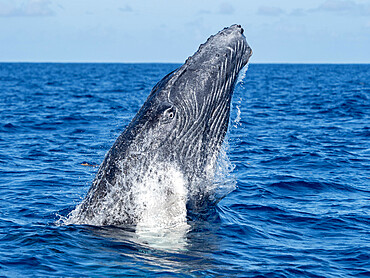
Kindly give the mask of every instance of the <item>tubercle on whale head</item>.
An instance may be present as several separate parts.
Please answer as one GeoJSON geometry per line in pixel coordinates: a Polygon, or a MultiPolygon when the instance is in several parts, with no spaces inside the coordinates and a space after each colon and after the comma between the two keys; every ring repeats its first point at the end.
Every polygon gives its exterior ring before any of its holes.
{"type": "Polygon", "coordinates": [[[186,60],[184,64],[167,79],[166,83],[162,83],[161,90],[169,90],[168,97],[168,101],[174,100],[179,92],[183,92],[186,86],[188,91],[196,90],[198,95],[206,92],[211,92],[213,87],[218,87],[226,92],[232,91],[233,85],[239,72],[248,62],[252,54],[252,51],[245,38],[243,28],[239,25],[235,25],[225,28],[214,35],[209,37],[205,43],[201,44],[196,52],[186,60]],[[224,84],[232,85],[226,88],[222,88],[224,84]],[[217,80],[219,84],[215,84],[217,80]]]}
{"type": "MultiPolygon", "coordinates": [[[[225,27],[224,29],[220,31],[216,34],[209,37],[206,42],[200,45],[196,53],[188,58],[185,63],[189,61],[193,60],[193,58],[196,58],[197,53],[200,52],[211,44],[217,44],[217,45],[220,50],[222,46],[227,46],[232,47],[234,41],[240,40],[244,41],[246,48],[246,52],[251,52],[251,49],[246,41],[244,34],[244,30],[241,26],[241,25],[234,24],[229,27],[225,27]]],[[[250,57],[251,53],[250,54],[248,58],[250,57]]]]}
{"type": "MultiPolygon", "coordinates": [[[[181,77],[188,71],[202,73],[203,78],[207,73],[209,78],[215,80],[219,78],[218,74],[222,69],[228,73],[232,72],[234,74],[239,72],[248,62],[252,54],[252,49],[248,44],[244,35],[243,36],[244,30],[240,25],[235,24],[221,30],[216,34],[209,37],[205,43],[201,44],[196,52],[192,56],[188,57],[184,64],[181,67],[165,76],[153,89],[149,97],[162,94],[158,91],[166,92],[165,95],[171,96],[169,91],[178,91],[177,88],[175,90],[171,90],[172,87],[181,81],[181,77]],[[221,67],[225,65],[225,69],[221,67]]],[[[198,80],[200,79],[193,75],[193,79],[187,79],[189,83],[198,84],[198,80]]],[[[170,101],[169,96],[166,101],[170,101]]]]}

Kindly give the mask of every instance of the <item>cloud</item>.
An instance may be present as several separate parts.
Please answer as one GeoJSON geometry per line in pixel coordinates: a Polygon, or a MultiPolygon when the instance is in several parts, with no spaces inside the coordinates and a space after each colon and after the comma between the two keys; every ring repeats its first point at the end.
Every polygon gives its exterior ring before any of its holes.
{"type": "Polygon", "coordinates": [[[358,3],[352,0],[325,0],[324,2],[315,8],[309,9],[304,9],[298,8],[287,12],[279,7],[273,6],[260,6],[257,12],[259,15],[268,16],[279,16],[283,15],[296,16],[305,16],[314,13],[329,13],[337,15],[367,16],[370,16],[370,4],[358,3]]]}
{"type": "Polygon", "coordinates": [[[133,10],[131,6],[127,4],[126,3],[125,7],[121,8],[118,9],[122,12],[133,12],[133,10]]]}
{"type": "Polygon", "coordinates": [[[332,12],[339,12],[348,11],[354,9],[356,5],[354,2],[346,0],[327,0],[316,9],[319,10],[320,10],[332,12]]]}
{"type": "Polygon", "coordinates": [[[51,16],[55,14],[51,7],[51,0],[29,0],[17,5],[16,3],[8,1],[8,4],[0,3],[0,17],[20,17],[27,16],[31,17],[36,16],[34,17],[41,16],[51,16]]]}
{"type": "Polygon", "coordinates": [[[235,10],[234,11],[234,7],[231,4],[226,2],[222,2],[219,7],[219,14],[229,15],[233,14],[235,10]]]}
{"type": "Polygon", "coordinates": [[[302,9],[295,9],[289,13],[289,15],[296,16],[303,16],[307,15],[307,14],[306,10],[302,9]]]}
{"type": "Polygon", "coordinates": [[[285,13],[281,8],[277,7],[260,6],[258,10],[258,14],[260,15],[267,16],[279,16],[285,13]]]}
{"type": "Polygon", "coordinates": [[[368,16],[370,15],[370,4],[363,4],[357,3],[351,0],[326,0],[325,2],[316,8],[309,10],[311,12],[328,12],[338,14],[344,14],[368,16]]]}
{"type": "Polygon", "coordinates": [[[234,14],[235,9],[234,8],[231,4],[226,2],[223,2],[219,5],[218,10],[202,9],[197,12],[198,15],[207,15],[216,14],[229,15],[234,14]]]}

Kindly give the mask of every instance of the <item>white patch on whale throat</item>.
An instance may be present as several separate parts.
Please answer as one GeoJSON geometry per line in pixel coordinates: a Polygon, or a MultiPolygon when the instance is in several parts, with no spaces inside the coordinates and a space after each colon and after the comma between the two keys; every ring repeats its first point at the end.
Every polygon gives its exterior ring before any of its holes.
{"type": "Polygon", "coordinates": [[[153,163],[147,167],[140,169],[132,169],[129,174],[120,176],[117,180],[116,184],[110,184],[110,188],[105,197],[100,200],[99,212],[97,210],[92,219],[81,219],[79,212],[81,205],[79,205],[70,214],[63,224],[87,224],[100,226],[106,223],[126,223],[125,214],[120,212],[129,212],[130,216],[134,216],[138,221],[138,225],[142,224],[150,226],[163,226],[172,225],[181,222],[186,221],[186,208],[187,192],[185,180],[181,171],[168,163],[153,163]],[[123,191],[122,186],[129,183],[131,189],[127,192],[123,191]]]}
{"type": "Polygon", "coordinates": [[[77,206],[65,219],[61,219],[59,223],[64,225],[75,224],[85,224],[99,226],[106,225],[106,223],[124,223],[128,212],[132,218],[133,216],[137,219],[136,228],[136,234],[139,240],[159,248],[169,246],[181,248],[186,244],[185,236],[189,228],[186,218],[187,214],[187,210],[186,206],[188,195],[187,184],[181,171],[171,164],[164,162],[150,164],[148,168],[140,168],[133,170],[126,176],[121,176],[117,179],[118,183],[110,186],[110,190],[104,198],[100,202],[100,206],[91,218],[81,215],[82,203],[77,206]],[[130,192],[122,192],[122,183],[131,183],[130,192]]]}

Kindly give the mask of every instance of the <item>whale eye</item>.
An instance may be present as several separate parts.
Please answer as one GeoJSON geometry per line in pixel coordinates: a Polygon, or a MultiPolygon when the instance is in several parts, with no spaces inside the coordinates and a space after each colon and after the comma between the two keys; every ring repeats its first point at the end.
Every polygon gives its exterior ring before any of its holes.
{"type": "Polygon", "coordinates": [[[169,122],[175,118],[175,109],[172,107],[169,108],[164,111],[163,117],[163,121],[166,123],[169,122]]]}
{"type": "Polygon", "coordinates": [[[175,115],[175,111],[174,111],[173,107],[170,108],[166,110],[166,115],[169,119],[173,119],[175,115]]]}

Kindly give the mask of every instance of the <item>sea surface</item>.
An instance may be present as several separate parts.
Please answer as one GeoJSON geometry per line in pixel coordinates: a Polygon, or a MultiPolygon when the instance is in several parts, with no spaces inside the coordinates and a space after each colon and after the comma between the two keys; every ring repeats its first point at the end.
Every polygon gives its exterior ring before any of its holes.
{"type": "Polygon", "coordinates": [[[138,239],[134,230],[111,226],[63,225],[63,220],[84,197],[98,168],[81,164],[99,165],[115,140],[143,104],[151,89],[162,77],[180,65],[174,64],[94,64],[0,63],[0,277],[266,277],[370,277],[370,65],[354,65],[250,64],[247,72],[240,78],[235,90],[228,139],[228,157],[232,164],[232,178],[236,184],[235,189],[212,208],[207,216],[194,222],[184,236],[182,243],[168,241],[165,245],[154,245],[138,239]]]}

